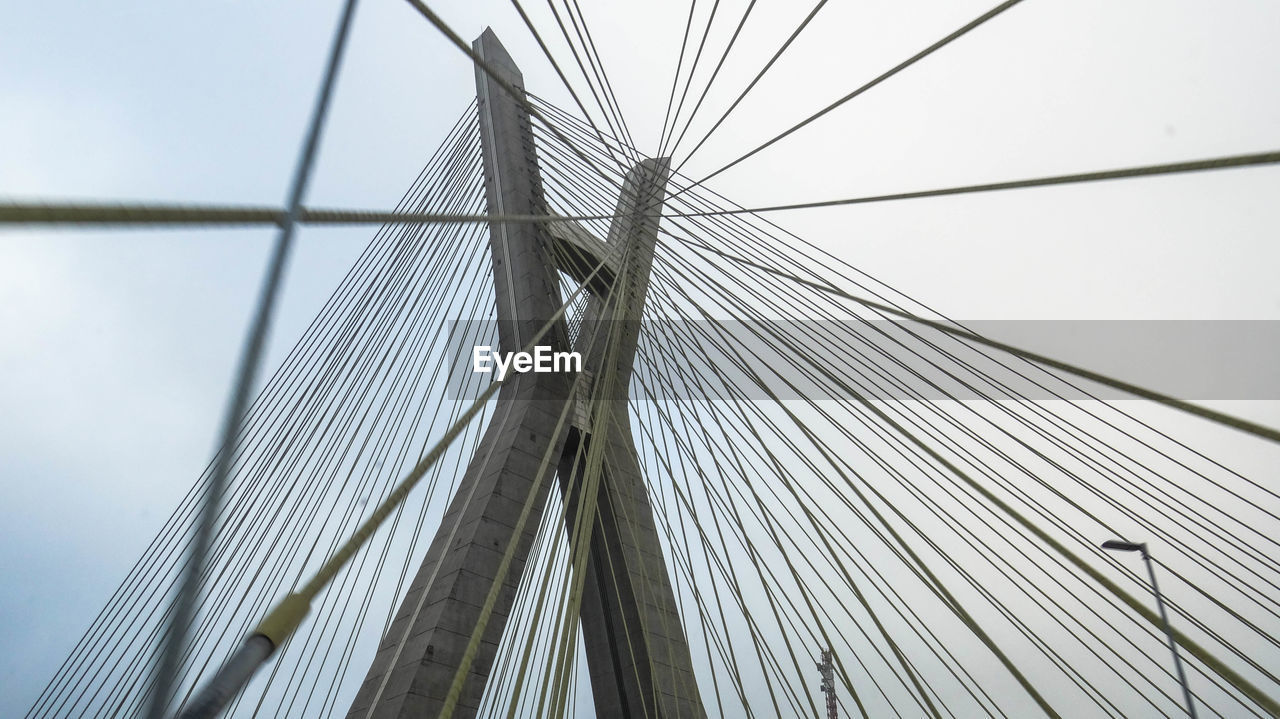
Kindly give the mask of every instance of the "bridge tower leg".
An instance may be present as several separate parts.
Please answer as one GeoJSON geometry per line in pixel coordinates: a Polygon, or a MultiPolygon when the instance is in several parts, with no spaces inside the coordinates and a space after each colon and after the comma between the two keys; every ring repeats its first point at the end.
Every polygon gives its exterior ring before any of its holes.
{"type": "MultiPolygon", "coordinates": [[[[595,509],[586,556],[581,617],[596,708],[600,717],[704,717],[689,655],[630,432],[625,395],[594,400],[571,426],[555,433],[561,409],[570,398],[571,378],[560,374],[531,373],[514,376],[500,390],[493,417],[463,477],[424,560],[399,607],[349,711],[348,719],[434,718],[439,714],[525,503],[532,502],[533,515],[516,541],[515,554],[453,716],[475,717],[546,499],[547,480],[535,477],[545,453],[557,459],[570,520],[586,505],[595,509]],[[573,457],[597,441],[604,462],[593,505],[584,501],[580,467],[575,474],[573,457]],[[589,420],[603,401],[612,403],[609,425],[589,420]]],[[[578,277],[583,267],[611,257],[603,276],[617,285],[611,302],[593,295],[579,339],[602,335],[617,321],[623,321],[608,352],[583,355],[592,376],[612,376],[625,393],[637,337],[668,169],[666,160],[648,160],[629,174],[606,245],[575,226],[553,231],[533,223],[491,223],[490,234],[501,352],[515,352],[527,344],[561,305],[557,268],[578,277]],[[551,244],[566,243],[571,255],[589,260],[570,267],[556,267],[551,244]]],[[[546,213],[528,112],[478,66],[476,79],[489,214],[533,215],[546,213]]],[[[472,47],[509,84],[523,93],[523,76],[491,30],[486,30],[472,47]]],[[[563,320],[539,342],[557,350],[569,349],[563,320]]]]}
{"type": "Polygon", "coordinates": [[[574,461],[578,448],[602,442],[602,473],[596,489],[594,518],[585,571],[580,612],[597,717],[704,717],[688,650],[631,432],[627,395],[657,236],[658,214],[663,202],[669,166],[666,158],[642,161],[626,177],[609,236],[609,249],[622,254],[612,295],[590,297],[576,344],[584,351],[585,368],[597,384],[607,378],[612,386],[601,389],[589,412],[581,412],[567,439],[560,466],[560,479],[568,509],[571,537],[573,522],[584,503],[586,463],[574,461]]]}

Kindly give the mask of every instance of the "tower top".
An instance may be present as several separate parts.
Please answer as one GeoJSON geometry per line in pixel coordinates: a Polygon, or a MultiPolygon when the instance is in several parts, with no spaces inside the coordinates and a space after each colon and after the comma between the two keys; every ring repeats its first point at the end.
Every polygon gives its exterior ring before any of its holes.
{"type": "MultiPolygon", "coordinates": [[[[523,80],[521,72],[513,59],[491,27],[487,27],[473,42],[473,50],[494,72],[499,74],[503,80],[508,82],[517,87],[523,88],[523,80]]],[[[485,73],[483,68],[477,67],[476,73],[485,73]]]]}

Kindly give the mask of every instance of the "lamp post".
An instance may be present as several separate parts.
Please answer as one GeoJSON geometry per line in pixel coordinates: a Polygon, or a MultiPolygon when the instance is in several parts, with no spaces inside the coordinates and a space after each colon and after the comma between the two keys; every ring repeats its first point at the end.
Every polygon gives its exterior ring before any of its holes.
{"type": "Polygon", "coordinates": [[[1146,563],[1153,593],[1173,657],[1175,669],[1183,691],[1188,715],[1193,719],[1197,718],[1192,697],[1179,655],[1155,576],[1152,562],[1145,543],[1135,543],[1119,540],[1108,540],[1101,545],[1104,549],[1128,552],[1138,551],[1146,563]]]}

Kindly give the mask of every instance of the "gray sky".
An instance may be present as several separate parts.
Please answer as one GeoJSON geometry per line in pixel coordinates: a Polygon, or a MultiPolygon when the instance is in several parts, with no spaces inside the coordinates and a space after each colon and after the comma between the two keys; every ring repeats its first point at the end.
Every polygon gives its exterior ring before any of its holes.
{"type": "MultiPolygon", "coordinates": [[[[0,232],[0,570],[0,715],[25,708],[207,460],[271,233],[265,230],[9,231],[0,232]]],[[[1196,159],[1280,148],[1280,98],[1275,94],[1280,6],[1265,2],[1073,2],[1028,0],[897,77],[712,181],[712,188],[749,207],[1196,159]]],[[[276,204],[284,197],[339,3],[8,3],[0,29],[0,197],[276,204]]],[[[964,319],[1280,319],[1278,168],[1267,168],[779,214],[771,218],[924,303],[964,319]]],[[[391,207],[474,92],[470,62],[403,2],[362,2],[308,200],[313,207],[391,207]]],[[[989,2],[834,2],[684,172],[698,177],[710,172],[987,10],[989,2]]],[[[642,151],[654,152],[688,5],[665,2],[582,4],[620,102],[642,151]]],[[[268,363],[274,366],[371,234],[358,229],[304,230],[288,278],[268,363]]],[[[710,94],[685,151],[809,10],[808,4],[762,0],[710,94]]],[[[528,88],[566,108],[572,103],[507,2],[440,3],[443,17],[468,40],[491,24],[523,68],[528,88]]],[[[1229,403],[1229,409],[1280,426],[1277,403],[1229,403]]],[[[733,24],[721,20],[707,50],[716,58],[733,24]]],[[[735,19],[747,3],[725,1],[720,12],[735,19]]]]}

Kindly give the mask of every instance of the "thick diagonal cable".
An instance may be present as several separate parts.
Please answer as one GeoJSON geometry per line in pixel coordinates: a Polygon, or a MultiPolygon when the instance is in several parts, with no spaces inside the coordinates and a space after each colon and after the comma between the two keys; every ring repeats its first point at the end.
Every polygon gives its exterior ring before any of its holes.
{"type": "MultiPolygon", "coordinates": [[[[0,225],[72,225],[122,226],[139,225],[221,225],[244,226],[280,224],[283,215],[279,209],[260,207],[100,204],[41,202],[32,203],[4,202],[0,205],[0,225]]],[[[667,217],[700,217],[756,214],[792,210],[851,205],[1015,189],[1279,164],[1280,153],[1274,151],[1101,171],[928,190],[769,206],[686,212],[673,211],[665,213],[667,217]]],[[[300,208],[296,224],[330,225],[404,223],[481,223],[492,222],[533,223],[554,221],[610,220],[612,215],[573,216],[501,215],[491,218],[481,214],[461,215],[340,209],[318,209],[300,208]]],[[[562,135],[555,125],[539,117],[553,134],[562,135]]],[[[588,159],[588,166],[603,178],[609,177],[588,159]]],[[[689,185],[673,193],[671,200],[695,187],[689,185]]],[[[566,147],[577,154],[583,152],[575,145],[566,141],[566,147]]]]}
{"type": "Polygon", "coordinates": [[[333,43],[327,67],[296,171],[283,223],[269,263],[260,298],[241,359],[218,446],[220,460],[215,465],[209,492],[195,528],[195,541],[187,571],[174,602],[173,615],[165,635],[163,652],[156,669],[157,683],[146,715],[151,719],[159,719],[164,715],[173,691],[173,677],[177,673],[180,653],[185,642],[199,590],[198,578],[203,569],[224,487],[231,470],[230,459],[239,440],[243,413],[247,408],[288,255],[291,248],[297,214],[305,192],[356,5],[356,0],[347,0],[333,43]]]}

